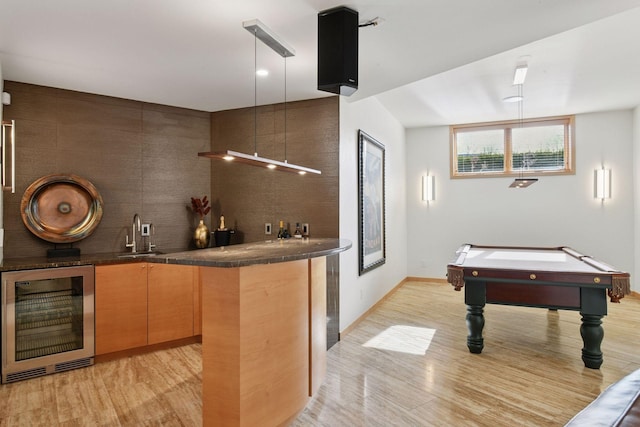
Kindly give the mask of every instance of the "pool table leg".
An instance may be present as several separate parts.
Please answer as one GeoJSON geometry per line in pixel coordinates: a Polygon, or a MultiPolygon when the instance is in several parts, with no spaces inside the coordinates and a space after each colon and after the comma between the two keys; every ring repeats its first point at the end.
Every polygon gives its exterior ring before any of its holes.
{"type": "Polygon", "coordinates": [[[586,368],[599,369],[603,362],[603,354],[600,347],[604,336],[604,333],[602,325],[602,315],[587,314],[581,313],[582,317],[582,323],[580,328],[580,332],[582,337],[584,346],[582,350],[582,359],[586,368]]]}
{"type": "Polygon", "coordinates": [[[483,349],[483,341],[482,332],[485,322],[483,314],[484,305],[467,305],[467,309],[466,322],[468,330],[467,345],[470,352],[476,354],[480,354],[483,349]]]}
{"type": "Polygon", "coordinates": [[[480,354],[484,348],[482,332],[485,322],[483,313],[486,302],[486,283],[482,280],[467,280],[465,288],[465,303],[467,307],[466,322],[468,330],[467,342],[467,346],[470,352],[476,354],[480,354]]]}

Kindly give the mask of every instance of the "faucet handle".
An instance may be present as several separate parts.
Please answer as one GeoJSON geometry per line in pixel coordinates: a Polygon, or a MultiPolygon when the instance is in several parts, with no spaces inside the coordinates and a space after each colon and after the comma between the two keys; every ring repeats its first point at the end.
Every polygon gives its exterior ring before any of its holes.
{"type": "Polygon", "coordinates": [[[130,244],[128,240],[128,235],[129,234],[125,235],[125,247],[130,248],[130,247],[134,247],[135,243],[135,238],[130,244]]]}
{"type": "Polygon", "coordinates": [[[152,243],[152,237],[154,236],[155,232],[155,227],[152,222],[150,225],[149,223],[149,229],[148,244],[148,248],[149,252],[153,251],[153,250],[156,246],[156,244],[152,243]]]}

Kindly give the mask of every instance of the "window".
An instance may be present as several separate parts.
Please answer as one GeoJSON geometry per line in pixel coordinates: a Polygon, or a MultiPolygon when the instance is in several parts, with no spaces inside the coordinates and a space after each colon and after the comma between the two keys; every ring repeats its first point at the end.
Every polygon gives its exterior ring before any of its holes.
{"type": "Polygon", "coordinates": [[[573,116],[564,117],[517,120],[513,121],[451,126],[451,178],[544,175],[574,174],[573,116]]]}

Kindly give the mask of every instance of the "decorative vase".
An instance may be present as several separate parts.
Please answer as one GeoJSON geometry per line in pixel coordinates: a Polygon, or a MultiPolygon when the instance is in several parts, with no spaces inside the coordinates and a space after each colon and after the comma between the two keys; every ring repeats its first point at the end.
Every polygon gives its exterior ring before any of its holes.
{"type": "Polygon", "coordinates": [[[196,248],[207,248],[209,245],[210,235],[209,230],[202,218],[199,223],[194,232],[194,236],[193,237],[196,248]]]}

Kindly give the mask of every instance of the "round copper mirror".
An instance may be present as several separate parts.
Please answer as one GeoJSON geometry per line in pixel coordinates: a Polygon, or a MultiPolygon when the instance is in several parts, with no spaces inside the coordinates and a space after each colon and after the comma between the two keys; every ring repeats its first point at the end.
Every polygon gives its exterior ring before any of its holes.
{"type": "Polygon", "coordinates": [[[66,174],[55,174],[45,176],[35,181],[26,189],[21,202],[21,213],[24,224],[33,234],[44,240],[55,243],[68,243],[78,241],[89,236],[98,225],[102,217],[102,198],[94,185],[85,179],[74,175],[66,174]]]}

